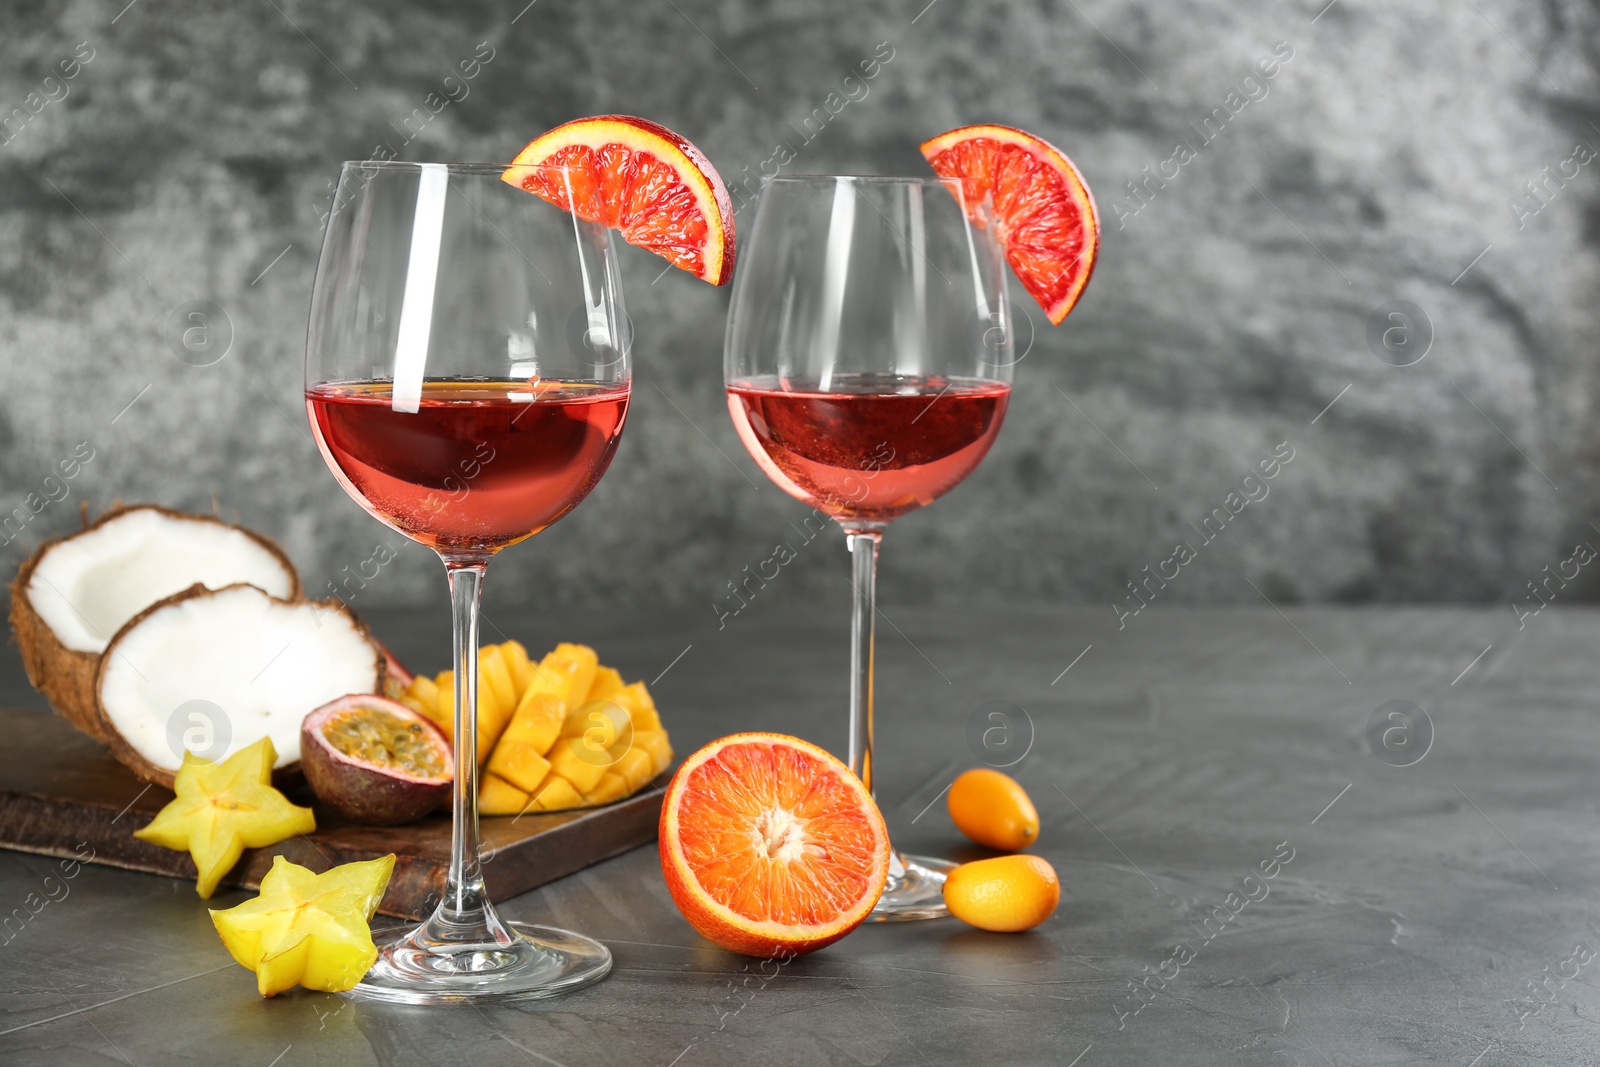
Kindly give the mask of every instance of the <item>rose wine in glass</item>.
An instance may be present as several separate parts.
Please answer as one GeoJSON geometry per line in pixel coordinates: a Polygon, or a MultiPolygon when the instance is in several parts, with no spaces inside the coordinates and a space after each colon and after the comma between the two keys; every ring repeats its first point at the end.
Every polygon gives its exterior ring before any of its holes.
{"type": "MultiPolygon", "coordinates": [[[[1014,359],[1002,253],[990,227],[970,221],[957,183],[940,179],[795,176],[767,180],[735,281],[725,343],[725,377],[730,414],[744,445],[765,473],[785,491],[832,517],[843,528],[852,558],[853,587],[849,764],[870,790],[873,785],[873,685],[876,558],[884,532],[891,520],[935,501],[973,472],[991,447],[1006,414],[1014,359]]],[[[954,863],[892,851],[889,885],[871,917],[882,922],[943,916],[943,879],[954,863]]]]}
{"type": "Polygon", "coordinates": [[[391,386],[380,383],[320,386],[307,392],[307,404],[319,444],[330,457],[336,476],[368,511],[420,543],[449,551],[496,550],[536,534],[563,516],[589,493],[606,469],[620,437],[629,401],[629,389],[587,383],[445,380],[424,382],[417,413],[395,413],[391,386]]]}
{"type": "Polygon", "coordinates": [[[856,375],[835,378],[830,393],[781,388],[775,377],[741,380],[727,386],[729,409],[741,440],[768,476],[794,496],[843,521],[886,522],[934,500],[962,481],[986,455],[1004,418],[1010,390],[1009,383],[935,376],[856,375]]]}
{"type": "MultiPolygon", "coordinates": [[[[500,919],[485,890],[479,854],[476,724],[478,609],[481,585],[491,556],[560,520],[591,492],[611,461],[626,419],[630,385],[626,318],[611,235],[500,180],[504,165],[354,162],[344,164],[317,271],[308,333],[305,400],[316,442],[338,482],[370,515],[441,556],[451,588],[456,739],[450,864],[441,900],[428,920],[386,945],[352,995],[412,1004],[523,999],[556,995],[598,981],[611,969],[611,955],[601,943],[570,931],[500,919]]],[[[547,180],[565,182],[567,173],[555,167],[547,180]]]]}

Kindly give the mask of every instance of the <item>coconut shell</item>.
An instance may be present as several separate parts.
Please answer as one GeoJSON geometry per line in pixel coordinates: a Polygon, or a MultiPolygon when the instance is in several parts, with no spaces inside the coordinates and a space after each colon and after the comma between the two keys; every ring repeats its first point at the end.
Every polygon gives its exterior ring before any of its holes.
{"type": "MultiPolygon", "coordinates": [[[[112,638],[97,665],[93,681],[95,726],[109,746],[111,755],[142,779],[172,789],[176,773],[157,766],[144,757],[119,733],[107,714],[99,695],[104,668],[117,652],[119,642],[147,618],[164,608],[192,599],[211,596],[241,587],[258,588],[245,583],[237,583],[214,590],[197,583],[185,590],[153,603],[129,620],[112,638]]],[[[274,603],[294,606],[312,604],[326,611],[345,615],[373,650],[375,667],[372,693],[382,693],[386,677],[386,663],[381,646],[372,636],[369,628],[344,601],[334,598],[319,601],[285,600],[268,596],[274,603]]],[[[273,771],[273,782],[281,788],[300,784],[305,779],[297,761],[273,771]]]]}
{"type": "Polygon", "coordinates": [[[55,546],[92,531],[114,519],[136,510],[154,511],[181,521],[209,522],[246,535],[276,558],[290,577],[294,601],[304,597],[298,574],[285,553],[275,542],[251,530],[204,515],[184,513],[154,505],[115,505],[90,524],[87,520],[87,507],[83,512],[85,527],[75,533],[42,542],[20,568],[11,586],[10,620],[29,681],[47,700],[53,709],[77,729],[101,742],[110,741],[98,708],[96,681],[101,654],[67,649],[38,615],[26,593],[37,566],[55,546]]]}
{"type": "Polygon", "coordinates": [[[96,711],[95,680],[100,658],[98,654],[67,649],[37,614],[27,595],[27,587],[43,550],[54,541],[45,544],[23,564],[11,586],[10,620],[29,682],[44,696],[54,710],[78,730],[102,742],[107,740],[96,711]]]}

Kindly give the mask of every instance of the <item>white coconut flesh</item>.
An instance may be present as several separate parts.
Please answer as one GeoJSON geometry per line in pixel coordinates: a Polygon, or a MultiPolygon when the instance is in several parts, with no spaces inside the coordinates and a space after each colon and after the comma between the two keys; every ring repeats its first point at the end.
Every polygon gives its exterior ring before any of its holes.
{"type": "Polygon", "coordinates": [[[299,761],[299,730],[305,715],[339,696],[373,690],[381,655],[348,614],[314,602],[285,603],[247,585],[201,593],[155,609],[122,632],[100,670],[98,695],[101,709],[113,728],[139,755],[161,769],[176,771],[187,747],[217,761],[269,735],[280,767],[299,761]]]}
{"type": "Polygon", "coordinates": [[[176,516],[154,509],[136,508],[54,546],[39,560],[26,591],[34,611],[67,650],[102,653],[112,637],[131,618],[151,604],[199,583],[214,589],[238,583],[253,584],[278,598],[292,596],[295,579],[282,560],[247,534],[218,522],[176,516]]]}

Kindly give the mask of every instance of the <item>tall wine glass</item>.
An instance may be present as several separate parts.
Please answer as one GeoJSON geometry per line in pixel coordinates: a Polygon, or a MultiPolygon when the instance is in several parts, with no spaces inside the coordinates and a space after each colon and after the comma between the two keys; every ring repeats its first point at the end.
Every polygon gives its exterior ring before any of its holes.
{"type": "Polygon", "coordinates": [[[584,499],[608,467],[623,428],[630,395],[627,325],[614,250],[607,229],[581,221],[500,179],[504,165],[352,162],[344,163],[315,278],[307,348],[306,403],[316,441],[339,483],[365,510],[392,528],[439,553],[448,574],[453,614],[455,776],[451,857],[443,898],[430,918],[382,950],[355,995],[409,1003],[547,997],[597,981],[611,969],[604,945],[568,931],[501,920],[486,895],[479,859],[476,733],[479,593],[493,554],[550,526],[584,499]]]}
{"type": "MultiPolygon", "coordinates": [[[[852,556],[853,590],[849,764],[870,790],[874,786],[873,695],[876,556],[885,529],[893,519],[934,501],[971,473],[990,449],[1008,406],[1013,348],[1003,260],[991,226],[970,222],[957,183],[940,179],[801,175],[767,180],[735,280],[725,342],[725,376],[730,413],[743,443],[766,474],[784,490],[838,521],[852,556]]],[[[890,884],[871,918],[878,920],[933,918],[945,914],[941,886],[953,863],[891,851],[890,884]]]]}

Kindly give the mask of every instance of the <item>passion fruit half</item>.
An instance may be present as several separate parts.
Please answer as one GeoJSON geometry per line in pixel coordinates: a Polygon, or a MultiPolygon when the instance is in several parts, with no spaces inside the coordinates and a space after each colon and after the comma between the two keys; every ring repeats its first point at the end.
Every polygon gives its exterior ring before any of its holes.
{"type": "Polygon", "coordinates": [[[320,801],[335,813],[351,821],[371,825],[396,825],[417,820],[438,808],[450,792],[453,779],[453,752],[447,739],[430,721],[393,699],[377,694],[354,694],[335,699],[307,715],[301,726],[301,763],[305,778],[320,801]]]}

